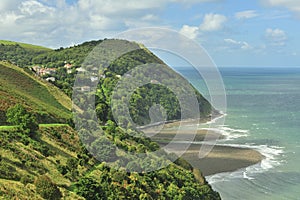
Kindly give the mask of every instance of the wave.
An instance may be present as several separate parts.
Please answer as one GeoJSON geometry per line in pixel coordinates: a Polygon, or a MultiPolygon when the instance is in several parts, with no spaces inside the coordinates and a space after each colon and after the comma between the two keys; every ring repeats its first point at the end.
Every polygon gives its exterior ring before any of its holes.
{"type": "Polygon", "coordinates": [[[209,125],[214,124],[219,120],[227,116],[227,114],[221,111],[219,111],[219,115],[218,115],[209,121],[206,122],[201,125],[209,125]]]}
{"type": "Polygon", "coordinates": [[[230,128],[225,125],[221,125],[223,126],[219,126],[216,128],[201,128],[201,130],[205,130],[210,131],[223,135],[225,137],[220,141],[229,141],[234,140],[238,138],[245,137],[249,136],[249,130],[237,129],[230,128]]]}

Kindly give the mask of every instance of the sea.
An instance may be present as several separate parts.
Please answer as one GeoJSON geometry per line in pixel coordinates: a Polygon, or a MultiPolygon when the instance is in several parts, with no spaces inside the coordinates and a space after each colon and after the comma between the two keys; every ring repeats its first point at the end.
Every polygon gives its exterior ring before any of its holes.
{"type": "MultiPolygon", "coordinates": [[[[266,157],[264,160],[258,164],[234,172],[217,174],[205,177],[215,190],[219,192],[223,200],[300,200],[300,68],[294,67],[221,67],[219,70],[223,80],[227,97],[227,108],[224,125],[217,127],[221,133],[227,136],[227,139],[218,142],[219,145],[225,145],[251,148],[257,150],[266,157]]],[[[199,74],[192,68],[179,67],[175,69],[194,85],[205,97],[209,96],[205,83],[199,74]]]]}

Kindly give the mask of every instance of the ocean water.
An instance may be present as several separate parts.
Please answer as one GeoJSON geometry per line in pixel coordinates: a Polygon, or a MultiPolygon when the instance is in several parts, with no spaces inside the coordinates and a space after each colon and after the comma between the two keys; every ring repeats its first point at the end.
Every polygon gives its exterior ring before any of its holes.
{"type": "MultiPolygon", "coordinates": [[[[223,126],[217,127],[221,132],[228,136],[227,139],[218,143],[233,146],[249,147],[258,150],[266,157],[261,163],[235,172],[218,174],[206,178],[214,189],[219,192],[223,200],[286,200],[300,199],[300,68],[272,68],[268,67],[247,68],[243,67],[235,68],[224,67],[219,69],[223,79],[227,96],[227,109],[225,123],[223,126]]],[[[201,77],[190,68],[177,68],[176,70],[184,76],[199,90],[208,98],[209,94],[201,77]]]]}

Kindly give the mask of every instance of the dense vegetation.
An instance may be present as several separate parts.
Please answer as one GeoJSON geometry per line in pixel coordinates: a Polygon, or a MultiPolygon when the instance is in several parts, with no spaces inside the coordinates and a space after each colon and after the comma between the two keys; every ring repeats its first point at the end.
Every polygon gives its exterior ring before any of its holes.
{"type": "Polygon", "coordinates": [[[7,118],[7,122],[8,122],[13,125],[20,131],[30,136],[34,134],[38,129],[39,128],[35,117],[30,113],[26,111],[24,107],[20,104],[16,104],[16,105],[8,109],[6,114],[7,118]]]}
{"type": "MultiPolygon", "coordinates": [[[[214,192],[201,175],[200,171],[192,168],[190,164],[180,158],[174,163],[157,171],[149,172],[127,172],[123,167],[122,161],[132,160],[126,164],[126,169],[145,169],[163,163],[167,163],[173,159],[173,155],[165,153],[156,162],[134,155],[134,153],[145,153],[159,150],[158,144],[145,137],[134,137],[142,134],[126,123],[127,127],[123,128],[118,126],[113,118],[110,106],[113,90],[119,78],[119,76],[138,65],[149,63],[163,63],[146,49],[142,48],[123,56],[115,61],[104,71],[97,87],[96,98],[96,113],[104,132],[103,137],[95,138],[85,129],[81,129],[78,134],[71,126],[64,124],[40,124],[39,129],[33,134],[28,134],[23,130],[13,126],[0,126],[0,196],[6,199],[58,199],[62,197],[66,199],[204,199],[220,199],[218,193],[214,192]],[[87,151],[87,148],[96,152],[101,151],[102,159],[115,166],[110,167],[98,157],[96,158],[87,151]],[[133,153],[128,157],[109,145],[105,146],[106,142],[111,142],[121,150],[133,153]],[[93,141],[89,147],[83,146],[78,136],[80,135],[82,140],[93,141]]],[[[36,116],[38,123],[69,122],[70,112],[70,105],[68,99],[49,84],[37,77],[27,68],[36,65],[42,65],[47,68],[57,68],[55,85],[71,96],[76,70],[89,52],[102,41],[92,41],[77,46],[44,52],[35,50],[29,50],[28,46],[17,44],[4,44],[0,47],[9,51],[0,54],[0,60],[9,60],[0,64],[0,96],[2,115],[2,124],[8,119],[7,125],[18,125],[9,113],[20,111],[29,117],[36,116]],[[68,74],[64,66],[67,62],[73,65],[72,72],[68,74]],[[15,50],[20,48],[29,51],[21,56],[15,50]],[[16,67],[7,62],[17,63],[22,69],[16,67]],[[17,104],[23,105],[21,106],[12,107],[17,104]],[[29,58],[22,61],[22,57],[29,58]]],[[[130,111],[134,122],[140,125],[149,123],[148,111],[153,104],[160,104],[165,106],[168,119],[179,119],[180,115],[178,102],[173,92],[166,87],[155,84],[148,84],[137,89],[130,101],[130,111]]],[[[201,114],[209,115],[211,109],[209,103],[197,92],[195,93],[199,101],[201,114]]],[[[95,126],[94,122],[86,121],[89,127],[95,126]]],[[[86,102],[87,99],[78,99],[75,103],[86,102]]],[[[82,113],[82,117],[94,114],[87,112],[82,113]]]]}
{"type": "Polygon", "coordinates": [[[8,60],[16,65],[24,67],[29,65],[32,63],[32,59],[38,55],[41,54],[52,51],[50,49],[38,46],[27,44],[14,42],[10,41],[6,41],[0,40],[0,60],[8,60]]]}

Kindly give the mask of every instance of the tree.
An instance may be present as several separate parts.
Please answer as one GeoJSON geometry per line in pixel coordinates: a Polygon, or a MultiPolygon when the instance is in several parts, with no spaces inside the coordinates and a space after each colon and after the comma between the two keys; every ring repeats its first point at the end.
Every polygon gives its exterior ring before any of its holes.
{"type": "Polygon", "coordinates": [[[90,149],[89,149],[92,154],[96,157],[98,161],[104,162],[115,161],[117,157],[116,152],[116,148],[114,144],[104,136],[99,136],[95,141],[91,143],[90,149]]]}
{"type": "Polygon", "coordinates": [[[78,195],[85,197],[85,198],[90,200],[107,199],[103,196],[105,196],[105,192],[103,190],[101,185],[92,178],[88,177],[84,177],[80,179],[75,185],[76,188],[75,191],[78,195]]]}
{"type": "Polygon", "coordinates": [[[38,177],[35,182],[36,190],[39,195],[45,199],[50,200],[56,200],[61,198],[62,196],[62,195],[59,189],[56,185],[57,184],[53,183],[51,179],[46,175],[42,175],[38,177]]]}
{"type": "Polygon", "coordinates": [[[36,121],[36,119],[31,113],[27,112],[25,108],[20,104],[16,104],[16,105],[8,109],[6,115],[7,119],[7,123],[8,122],[13,125],[18,126],[19,130],[24,132],[26,134],[30,135],[34,133],[38,130],[38,125],[36,121]]]}

